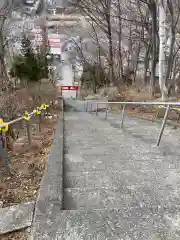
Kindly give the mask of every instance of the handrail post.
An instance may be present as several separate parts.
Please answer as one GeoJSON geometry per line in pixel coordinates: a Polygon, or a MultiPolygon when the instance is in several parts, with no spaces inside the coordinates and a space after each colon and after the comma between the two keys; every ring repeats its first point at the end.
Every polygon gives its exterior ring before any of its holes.
{"type": "Polygon", "coordinates": [[[88,112],[88,102],[87,100],[86,107],[85,111],[88,112]]]}
{"type": "Polygon", "coordinates": [[[84,101],[84,109],[85,113],[87,110],[87,103],[88,102],[84,101]]]}
{"type": "Polygon", "coordinates": [[[96,116],[98,116],[98,102],[96,105],[96,116]]]}
{"type": "Polygon", "coordinates": [[[92,111],[92,102],[90,105],[90,114],[92,111]]]}
{"type": "Polygon", "coordinates": [[[122,114],[120,128],[124,127],[123,126],[124,118],[124,115],[126,104],[123,104],[122,114]]]}
{"type": "Polygon", "coordinates": [[[158,138],[157,142],[157,146],[159,146],[162,136],[164,130],[168,115],[170,107],[170,105],[168,105],[166,109],[166,110],[163,121],[161,127],[158,138]]]}
{"type": "Polygon", "coordinates": [[[106,105],[105,116],[105,120],[107,120],[108,108],[107,103],[106,105]]]}

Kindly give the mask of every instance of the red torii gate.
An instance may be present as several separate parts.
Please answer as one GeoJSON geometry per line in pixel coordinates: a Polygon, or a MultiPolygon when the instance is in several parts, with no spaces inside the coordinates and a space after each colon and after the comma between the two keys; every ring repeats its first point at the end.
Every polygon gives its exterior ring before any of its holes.
{"type": "Polygon", "coordinates": [[[76,92],[76,97],[78,97],[78,93],[80,86],[60,86],[61,94],[62,96],[62,90],[75,90],[76,92]]]}

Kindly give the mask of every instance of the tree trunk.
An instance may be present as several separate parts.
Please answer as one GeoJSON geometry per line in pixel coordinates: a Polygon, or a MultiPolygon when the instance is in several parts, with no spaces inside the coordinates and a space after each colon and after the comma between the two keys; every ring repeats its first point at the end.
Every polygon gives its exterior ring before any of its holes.
{"type": "Polygon", "coordinates": [[[121,12],[121,5],[120,0],[118,0],[118,31],[119,29],[118,38],[118,51],[119,67],[119,77],[122,82],[123,74],[124,76],[123,72],[123,68],[122,55],[121,43],[122,31],[122,27],[121,12]]]}
{"type": "Polygon", "coordinates": [[[132,64],[133,62],[133,82],[137,81],[136,80],[136,77],[138,66],[139,63],[138,63],[140,51],[140,41],[135,48],[135,53],[132,60],[133,60],[132,64]]]}
{"type": "Polygon", "coordinates": [[[147,48],[146,51],[144,61],[144,75],[143,79],[146,86],[148,84],[147,75],[147,71],[149,67],[150,55],[152,47],[152,45],[153,44],[149,43],[147,48]]]}
{"type": "MultiPolygon", "coordinates": [[[[175,45],[175,37],[176,31],[175,33],[176,26],[177,24],[175,20],[174,22],[175,15],[174,17],[173,6],[172,0],[168,2],[168,7],[170,11],[170,35],[167,42],[168,48],[168,52],[167,69],[166,73],[165,82],[166,86],[168,87],[169,83],[170,84],[172,83],[168,80],[173,81],[173,77],[171,78],[172,69],[176,69],[176,62],[174,65],[173,67],[173,63],[175,59],[175,63],[176,61],[175,58],[175,54],[173,54],[174,47],[175,45]],[[174,66],[175,68],[173,68],[174,66]]],[[[179,19],[179,16],[178,17],[179,19]]]]}
{"type": "Polygon", "coordinates": [[[131,60],[132,48],[132,23],[131,25],[132,20],[131,3],[132,0],[130,0],[129,5],[130,6],[128,6],[130,10],[128,14],[129,30],[128,46],[128,51],[127,64],[127,68],[130,70],[132,70],[131,60]]]}
{"type": "Polygon", "coordinates": [[[114,59],[113,50],[112,36],[111,27],[110,18],[109,16],[108,25],[108,39],[109,55],[109,74],[110,82],[114,84],[114,85],[118,85],[117,84],[115,80],[114,69],[114,64],[113,57],[114,59]]]}
{"type": "Polygon", "coordinates": [[[157,58],[156,54],[157,48],[157,37],[156,39],[157,33],[157,12],[156,3],[153,1],[151,5],[150,11],[151,9],[152,25],[152,54],[151,71],[150,81],[151,89],[150,96],[151,98],[153,94],[153,90],[156,82],[156,68],[157,58]]]}
{"type": "Polygon", "coordinates": [[[168,86],[168,97],[169,97],[171,93],[174,97],[176,93],[175,88],[176,83],[179,78],[179,74],[180,76],[179,71],[177,74],[176,72],[177,60],[177,56],[174,57],[173,66],[171,78],[170,84],[168,86]]]}
{"type": "Polygon", "coordinates": [[[162,4],[161,0],[159,0],[159,36],[160,40],[159,49],[159,85],[160,87],[162,100],[166,100],[168,95],[166,85],[166,78],[165,80],[166,74],[166,64],[165,53],[166,35],[165,27],[166,17],[166,13],[163,5],[162,4]]]}

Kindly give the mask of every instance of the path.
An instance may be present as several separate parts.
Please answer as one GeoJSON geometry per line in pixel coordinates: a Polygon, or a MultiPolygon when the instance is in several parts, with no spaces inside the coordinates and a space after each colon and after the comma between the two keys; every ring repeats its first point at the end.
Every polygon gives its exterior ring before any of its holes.
{"type": "MultiPolygon", "coordinates": [[[[179,152],[169,146],[169,150],[165,152],[164,145],[158,148],[153,145],[151,141],[145,141],[140,137],[133,136],[130,131],[141,126],[140,133],[146,127],[146,132],[150,139],[152,137],[148,135],[153,130],[157,130],[159,126],[155,124],[152,129],[150,122],[135,120],[130,120],[126,125],[128,130],[122,130],[108,121],[101,120],[99,117],[82,112],[70,111],[65,114],[65,143],[63,167],[63,200],[62,205],[55,200],[51,200],[51,221],[47,221],[40,226],[39,235],[40,237],[35,239],[94,240],[103,240],[107,239],[118,240],[173,240],[180,239],[180,234],[179,229],[180,225],[179,216],[180,211],[179,200],[179,186],[180,180],[179,169],[180,171],[179,152]]],[[[80,102],[74,102],[78,107],[80,102]]]]}
{"type": "MultiPolygon", "coordinates": [[[[62,64],[62,73],[61,71],[62,77],[62,83],[60,84],[67,86],[72,86],[73,84],[73,72],[71,64],[67,62],[66,62],[62,64]]],[[[72,90],[62,90],[62,94],[64,98],[68,98],[72,97],[75,98],[76,96],[76,91],[72,90]]],[[[67,58],[66,61],[68,60],[67,58]]],[[[63,55],[65,55],[64,53],[63,55]]]]}

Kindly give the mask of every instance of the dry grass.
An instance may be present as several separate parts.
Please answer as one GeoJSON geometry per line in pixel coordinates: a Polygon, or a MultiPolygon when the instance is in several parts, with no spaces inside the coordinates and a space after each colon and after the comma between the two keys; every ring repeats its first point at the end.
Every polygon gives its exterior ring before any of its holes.
{"type": "Polygon", "coordinates": [[[27,231],[25,230],[21,230],[23,231],[19,231],[10,233],[0,236],[0,240],[28,240],[29,235],[27,231]]]}
{"type": "MultiPolygon", "coordinates": [[[[112,87],[104,88],[100,89],[98,95],[94,95],[94,99],[102,99],[106,96],[107,101],[114,101],[114,103],[109,104],[109,110],[113,112],[120,112],[122,108],[122,105],[115,102],[124,101],[146,101],[150,100],[149,95],[149,87],[140,86],[140,87],[133,86],[129,87],[124,86],[119,89],[119,91],[116,87],[112,87]]],[[[156,107],[152,106],[128,105],[127,104],[126,109],[128,113],[134,116],[149,120],[154,120],[157,114],[158,109],[156,107]]],[[[177,121],[178,114],[174,112],[171,111],[168,116],[169,119],[173,122],[177,121]]],[[[162,109],[161,109],[158,115],[159,118],[163,117],[166,110],[162,109]]],[[[162,101],[159,97],[159,93],[157,93],[156,98],[151,99],[151,101],[155,100],[158,101],[162,101]]],[[[176,98],[174,98],[170,100],[172,101],[176,101],[180,100],[180,99],[176,98]]],[[[89,98],[93,99],[93,96],[90,95],[89,98]]]]}
{"type": "MultiPolygon", "coordinates": [[[[45,120],[42,125],[42,131],[40,132],[36,131],[33,137],[32,147],[30,149],[26,144],[23,148],[23,151],[20,153],[15,152],[12,154],[10,166],[12,172],[11,176],[2,176],[2,180],[0,184],[0,200],[4,205],[1,207],[6,207],[20,203],[35,200],[37,196],[40,185],[41,180],[47,163],[48,158],[48,154],[50,151],[56,124],[58,119],[59,111],[57,108],[52,111],[53,118],[45,120]]],[[[0,240],[28,240],[29,233],[25,230],[10,233],[0,236],[0,240]]]]}
{"type": "MultiPolygon", "coordinates": [[[[20,150],[16,148],[10,152],[9,151],[11,175],[7,177],[4,172],[0,172],[0,203],[1,207],[6,207],[20,203],[36,199],[41,181],[46,165],[55,129],[55,126],[57,122],[60,109],[59,107],[55,108],[50,107],[50,111],[53,118],[44,120],[41,126],[42,132],[38,131],[38,121],[32,119],[31,122],[33,127],[32,144],[31,148],[28,146],[27,135],[25,138],[25,129],[18,123],[13,126],[19,134],[20,137],[25,139],[20,150]]],[[[13,101],[11,95],[5,96],[4,101],[8,99],[8,113],[17,114],[15,113],[23,114],[25,110],[31,111],[42,103],[48,103],[55,101],[57,97],[55,87],[46,79],[41,82],[41,84],[37,83],[32,83],[26,88],[16,90],[13,94],[13,101]],[[13,111],[11,110],[12,106],[12,102],[14,107],[13,111]]],[[[14,232],[0,236],[0,240],[28,240],[28,233],[25,229],[21,231],[14,232]]],[[[5,111],[2,105],[1,107],[1,117],[7,109],[7,104],[5,111]]],[[[0,158],[0,169],[3,167],[0,158]]],[[[12,145],[15,146],[16,142],[12,141],[12,145]]]]}
{"type": "MultiPolygon", "coordinates": [[[[58,118],[54,117],[53,119],[45,120],[41,127],[43,128],[41,132],[36,131],[32,138],[33,140],[32,145],[29,149],[28,144],[24,144],[19,152],[12,152],[11,160],[10,164],[11,172],[12,172],[11,176],[3,177],[2,175],[2,180],[0,184],[0,199],[3,203],[3,207],[5,207],[19,203],[24,202],[35,199],[37,195],[39,187],[39,184],[43,175],[47,160],[47,155],[50,150],[51,145],[54,132],[54,128],[58,118]]],[[[58,112],[54,110],[54,114],[58,115],[58,112]]]]}
{"type": "Polygon", "coordinates": [[[36,106],[44,102],[49,104],[52,100],[53,101],[57,99],[57,90],[55,86],[47,79],[42,79],[40,83],[34,83],[28,84],[27,89],[28,95],[31,96],[33,103],[36,106]]]}

